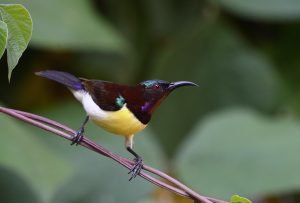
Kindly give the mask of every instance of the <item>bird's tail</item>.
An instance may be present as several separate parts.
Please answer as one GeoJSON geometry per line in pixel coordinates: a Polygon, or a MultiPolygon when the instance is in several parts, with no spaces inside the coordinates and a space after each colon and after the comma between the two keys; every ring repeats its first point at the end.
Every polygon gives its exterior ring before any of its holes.
{"type": "Polygon", "coordinates": [[[76,77],[66,72],[51,70],[46,70],[44,71],[36,72],[35,74],[39,76],[44,77],[62,84],[74,90],[80,90],[84,89],[83,85],[82,85],[80,80],[76,77]]]}

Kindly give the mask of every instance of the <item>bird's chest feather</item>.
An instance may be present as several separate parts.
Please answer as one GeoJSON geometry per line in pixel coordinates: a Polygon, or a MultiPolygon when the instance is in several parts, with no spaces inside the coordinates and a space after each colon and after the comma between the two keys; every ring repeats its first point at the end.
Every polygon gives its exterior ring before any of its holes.
{"type": "Polygon", "coordinates": [[[146,125],[140,122],[134,115],[126,106],[126,103],[120,110],[114,111],[106,111],[101,109],[93,100],[89,94],[85,94],[82,98],[82,103],[85,110],[90,117],[91,120],[106,130],[115,134],[120,135],[126,136],[130,136],[142,130],[146,127],[146,125]]]}

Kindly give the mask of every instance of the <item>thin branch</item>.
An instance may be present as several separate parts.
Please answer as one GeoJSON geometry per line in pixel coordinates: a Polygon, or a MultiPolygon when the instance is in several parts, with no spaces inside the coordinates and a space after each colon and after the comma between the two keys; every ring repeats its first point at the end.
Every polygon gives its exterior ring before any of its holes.
{"type": "MultiPolygon", "coordinates": [[[[209,203],[229,203],[225,201],[203,196],[197,193],[179,181],[170,176],[163,172],[149,166],[143,164],[143,169],[170,182],[171,184],[162,181],[142,171],[139,174],[139,176],[152,183],[158,186],[168,190],[172,192],[185,197],[190,198],[198,202],[209,203]]],[[[52,120],[30,113],[12,109],[0,107],[0,111],[6,114],[28,123],[35,126],[53,133],[62,137],[68,140],[72,140],[76,133],[76,131],[61,124],[52,120]]],[[[131,169],[134,163],[134,162],[114,153],[100,145],[97,144],[86,137],[85,136],[79,144],[85,147],[102,155],[112,159],[128,169],[131,169]]]]}

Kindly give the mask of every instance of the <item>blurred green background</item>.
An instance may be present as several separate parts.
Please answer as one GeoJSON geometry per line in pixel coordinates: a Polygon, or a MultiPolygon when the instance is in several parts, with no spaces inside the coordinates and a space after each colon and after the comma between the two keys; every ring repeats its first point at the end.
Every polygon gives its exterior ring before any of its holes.
{"type": "MultiPolygon", "coordinates": [[[[135,148],[144,158],[145,163],[171,174],[201,194],[227,200],[235,193],[260,203],[289,203],[300,202],[300,119],[300,81],[300,2],[292,0],[192,0],[187,1],[171,0],[118,1],[114,0],[22,0],[8,3],[21,3],[29,10],[33,20],[33,35],[30,44],[13,73],[10,85],[7,79],[7,68],[5,56],[0,60],[0,105],[35,113],[56,120],[77,130],[84,119],[85,114],[79,103],[75,100],[67,89],[58,84],[35,76],[33,72],[48,69],[64,70],[83,77],[114,81],[119,83],[134,84],[143,80],[157,78],[171,81],[188,80],[198,83],[200,88],[184,88],[174,92],[155,113],[148,128],[136,136],[135,148]]],[[[0,113],[0,202],[15,203],[93,203],[136,202],[141,203],[164,202],[192,202],[159,189],[139,178],[129,183],[127,170],[107,159],[80,147],[70,147],[69,143],[49,133],[22,123],[0,113]]],[[[109,134],[90,123],[87,128],[87,135],[95,141],[128,158],[132,158],[123,147],[123,139],[109,134]]]]}

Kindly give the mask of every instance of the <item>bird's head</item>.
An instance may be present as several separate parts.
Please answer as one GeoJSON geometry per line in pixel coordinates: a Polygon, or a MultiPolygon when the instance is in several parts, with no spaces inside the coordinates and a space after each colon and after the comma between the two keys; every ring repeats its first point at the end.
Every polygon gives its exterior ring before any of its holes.
{"type": "Polygon", "coordinates": [[[153,112],[168,95],[174,90],[180,87],[187,86],[198,86],[198,85],[192,82],[188,81],[184,81],[170,82],[162,80],[148,80],[140,83],[143,89],[144,94],[144,98],[146,101],[142,107],[142,111],[146,111],[149,113],[153,113],[153,112]]]}

